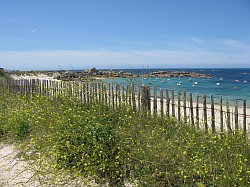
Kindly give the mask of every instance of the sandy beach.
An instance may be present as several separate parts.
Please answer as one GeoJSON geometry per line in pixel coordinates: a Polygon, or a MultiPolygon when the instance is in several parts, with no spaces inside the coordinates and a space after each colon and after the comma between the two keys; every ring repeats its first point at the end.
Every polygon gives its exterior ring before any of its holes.
{"type": "Polygon", "coordinates": [[[57,79],[54,78],[54,77],[46,75],[46,74],[30,75],[25,75],[27,74],[21,75],[17,75],[13,74],[15,75],[11,75],[11,78],[15,80],[30,79],[28,80],[32,79],[47,80],[52,80],[56,81],[57,79]]]}

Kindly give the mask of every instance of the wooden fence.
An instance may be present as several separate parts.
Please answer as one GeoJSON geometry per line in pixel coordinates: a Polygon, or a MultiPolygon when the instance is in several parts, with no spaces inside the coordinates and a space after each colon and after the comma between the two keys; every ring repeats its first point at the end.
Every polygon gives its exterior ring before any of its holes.
{"type": "Polygon", "coordinates": [[[241,104],[236,98],[231,106],[228,99],[220,97],[219,103],[216,103],[212,94],[208,99],[206,95],[199,96],[197,93],[194,97],[192,93],[189,93],[165,89],[161,89],[158,93],[155,85],[153,88],[143,85],[125,84],[107,84],[95,82],[82,82],[78,81],[72,82],[56,81],[52,80],[26,79],[20,80],[0,80],[0,89],[5,89],[12,93],[29,96],[38,95],[56,97],[62,95],[74,98],[81,102],[90,104],[94,102],[105,102],[110,107],[115,108],[121,105],[127,105],[131,107],[136,111],[144,110],[149,114],[164,116],[171,118],[176,118],[179,122],[184,121],[197,128],[206,132],[210,131],[213,133],[224,132],[233,133],[240,130],[245,135],[249,135],[249,121],[250,123],[249,109],[246,104],[246,100],[243,100],[241,104]]]}

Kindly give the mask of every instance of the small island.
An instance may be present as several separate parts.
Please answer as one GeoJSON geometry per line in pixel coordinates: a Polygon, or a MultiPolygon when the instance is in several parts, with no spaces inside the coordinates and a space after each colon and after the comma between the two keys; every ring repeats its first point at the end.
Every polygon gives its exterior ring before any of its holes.
{"type": "Polygon", "coordinates": [[[160,71],[155,71],[148,74],[144,74],[141,76],[146,77],[189,77],[202,78],[206,79],[207,78],[212,78],[212,76],[208,74],[209,75],[205,74],[201,74],[194,72],[178,71],[162,71],[158,70],[160,71]]]}

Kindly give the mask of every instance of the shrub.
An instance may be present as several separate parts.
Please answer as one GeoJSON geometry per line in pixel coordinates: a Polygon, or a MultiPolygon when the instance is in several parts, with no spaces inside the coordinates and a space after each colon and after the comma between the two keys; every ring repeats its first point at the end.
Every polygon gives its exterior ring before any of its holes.
{"type": "Polygon", "coordinates": [[[142,112],[137,112],[125,105],[113,109],[103,103],[80,103],[71,97],[62,96],[58,98],[37,96],[29,97],[23,97],[0,93],[0,126],[3,136],[12,137],[6,135],[12,133],[19,138],[23,152],[22,157],[31,162],[36,175],[48,186],[52,183],[56,186],[60,180],[64,180],[63,175],[66,171],[66,176],[70,176],[64,184],[78,178],[94,179],[99,186],[108,182],[110,186],[123,186],[125,180],[136,186],[250,186],[250,149],[245,137],[240,133],[230,136],[223,134],[217,135],[198,131],[188,124],[178,122],[174,119],[148,115],[142,112]]]}
{"type": "Polygon", "coordinates": [[[27,137],[27,136],[29,133],[29,125],[27,121],[19,120],[17,120],[13,125],[13,129],[12,127],[11,132],[17,139],[18,137],[18,139],[27,137]]]}

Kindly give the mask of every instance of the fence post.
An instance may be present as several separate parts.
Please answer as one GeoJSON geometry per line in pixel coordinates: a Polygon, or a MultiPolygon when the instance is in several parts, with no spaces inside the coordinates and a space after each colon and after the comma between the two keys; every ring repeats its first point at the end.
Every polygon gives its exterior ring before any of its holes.
{"type": "Polygon", "coordinates": [[[166,114],[169,119],[170,115],[170,104],[169,106],[170,102],[168,90],[167,88],[165,92],[166,96],[166,114]]]}
{"type": "Polygon", "coordinates": [[[172,103],[172,117],[175,117],[175,105],[174,94],[174,90],[171,91],[172,103]]]}
{"type": "Polygon", "coordinates": [[[150,115],[151,113],[151,99],[150,90],[150,86],[147,86],[147,93],[148,103],[147,101],[149,112],[150,110],[150,115]]]}
{"type": "Polygon", "coordinates": [[[149,87],[147,86],[142,85],[141,88],[141,100],[142,110],[146,110],[145,109],[149,111],[150,111],[150,100],[149,87]]]}
{"type": "Polygon", "coordinates": [[[154,89],[154,103],[153,108],[154,114],[157,114],[157,88],[155,84],[154,89]]]}
{"type": "Polygon", "coordinates": [[[130,107],[131,106],[130,93],[130,84],[127,84],[126,93],[126,98],[125,99],[127,105],[128,103],[130,107]]]}
{"type": "Polygon", "coordinates": [[[215,125],[215,117],[214,104],[214,100],[213,95],[210,95],[210,100],[211,104],[210,102],[211,106],[211,116],[212,120],[211,118],[212,122],[211,126],[212,130],[212,133],[215,133],[216,132],[215,125]]]}
{"type": "Polygon", "coordinates": [[[246,99],[244,99],[243,102],[243,132],[246,137],[246,99]]]}
{"type": "Polygon", "coordinates": [[[118,105],[118,98],[119,100],[118,95],[119,97],[118,92],[118,87],[119,87],[117,83],[116,82],[115,91],[115,106],[117,109],[118,105]]]}
{"type": "Polygon", "coordinates": [[[196,94],[196,128],[199,129],[199,96],[200,95],[196,94]]]}
{"type": "Polygon", "coordinates": [[[177,94],[178,98],[177,96],[178,100],[178,107],[177,105],[178,109],[178,120],[180,123],[181,116],[181,112],[180,111],[181,107],[180,96],[181,95],[180,90],[178,90],[177,94]]]}
{"type": "Polygon", "coordinates": [[[138,108],[137,106],[138,111],[140,111],[141,105],[141,99],[140,101],[141,97],[140,99],[141,95],[141,85],[138,85],[138,90],[137,94],[138,92],[137,97],[138,97],[137,99],[138,105],[137,103],[138,108]]]}
{"type": "Polygon", "coordinates": [[[187,119],[186,110],[186,91],[184,91],[183,94],[183,103],[184,117],[184,122],[187,123],[187,119]]]}
{"type": "Polygon", "coordinates": [[[164,113],[163,108],[163,89],[160,89],[160,107],[161,117],[163,117],[163,111],[164,113]]]}
{"type": "Polygon", "coordinates": [[[234,101],[235,112],[234,116],[235,120],[235,131],[238,131],[239,130],[238,121],[238,102],[236,98],[234,101]]]}
{"type": "Polygon", "coordinates": [[[108,104],[108,100],[107,91],[105,83],[103,86],[104,98],[105,105],[110,106],[108,104]]]}
{"type": "Polygon", "coordinates": [[[15,84],[15,94],[18,94],[16,93],[20,94],[20,80],[14,80],[15,84]]]}
{"type": "MultiPolygon", "coordinates": [[[[104,86],[104,85],[102,82],[100,85],[101,99],[101,103],[104,104],[105,100],[104,86]]],[[[105,102],[105,104],[106,104],[106,103],[105,102]]]]}
{"type": "Polygon", "coordinates": [[[82,105],[83,101],[83,86],[82,82],[79,82],[79,92],[80,102],[82,105]]]}
{"type": "Polygon", "coordinates": [[[135,92],[135,88],[133,83],[132,86],[131,93],[132,91],[131,95],[132,93],[132,104],[133,110],[136,110],[136,105],[135,92]]]}
{"type": "Polygon", "coordinates": [[[60,81],[59,88],[59,94],[60,96],[64,96],[65,92],[65,85],[64,81],[60,81]]]}
{"type": "Polygon", "coordinates": [[[121,95],[120,84],[117,84],[117,88],[118,92],[117,90],[118,98],[119,101],[118,102],[120,103],[118,103],[120,107],[121,105],[121,99],[122,101],[121,95]]]}
{"type": "Polygon", "coordinates": [[[232,133],[232,130],[230,124],[230,110],[228,98],[226,96],[226,102],[227,116],[227,129],[228,133],[232,133]]]}
{"type": "Polygon", "coordinates": [[[193,104],[192,93],[189,93],[190,103],[190,108],[191,122],[192,126],[194,126],[194,117],[193,108],[193,104]]]}
{"type": "Polygon", "coordinates": [[[102,101],[102,85],[101,84],[103,83],[98,83],[98,100],[100,104],[102,101]]]}
{"type": "Polygon", "coordinates": [[[115,100],[114,87],[113,82],[111,85],[111,91],[112,105],[113,110],[115,107],[115,100]]]}
{"type": "Polygon", "coordinates": [[[220,100],[220,131],[223,132],[223,100],[221,95],[220,100]]]}
{"type": "Polygon", "coordinates": [[[124,83],[122,83],[122,100],[125,104],[126,99],[125,101],[125,90],[124,83]]]}
{"type": "MultiPolygon", "coordinates": [[[[40,92],[40,96],[45,96],[44,91],[45,81],[43,80],[41,80],[41,84],[40,87],[41,85],[40,92]]],[[[22,92],[25,93],[25,83],[23,79],[22,82],[22,92]]]]}
{"type": "Polygon", "coordinates": [[[109,83],[108,86],[108,102],[109,100],[108,105],[110,108],[111,106],[111,83],[109,83]]]}
{"type": "MultiPolygon", "coordinates": [[[[86,98],[87,93],[86,82],[82,82],[81,85],[82,83],[82,89],[83,99],[83,103],[87,103],[87,96],[86,98]]],[[[62,87],[61,88],[62,90],[62,87]]]]}
{"type": "Polygon", "coordinates": [[[86,84],[86,94],[87,100],[87,104],[90,104],[90,86],[88,81],[86,84]]]}
{"type": "Polygon", "coordinates": [[[97,103],[98,101],[98,88],[97,83],[93,83],[94,93],[94,102],[97,103]]]}
{"type": "Polygon", "coordinates": [[[90,104],[94,103],[93,102],[93,89],[92,82],[87,83],[89,84],[89,94],[88,97],[89,95],[90,104]]]}
{"type": "Polygon", "coordinates": [[[203,119],[205,127],[205,132],[208,132],[208,126],[207,119],[207,115],[206,100],[206,96],[204,93],[203,98],[203,113],[204,121],[203,119]]]}

